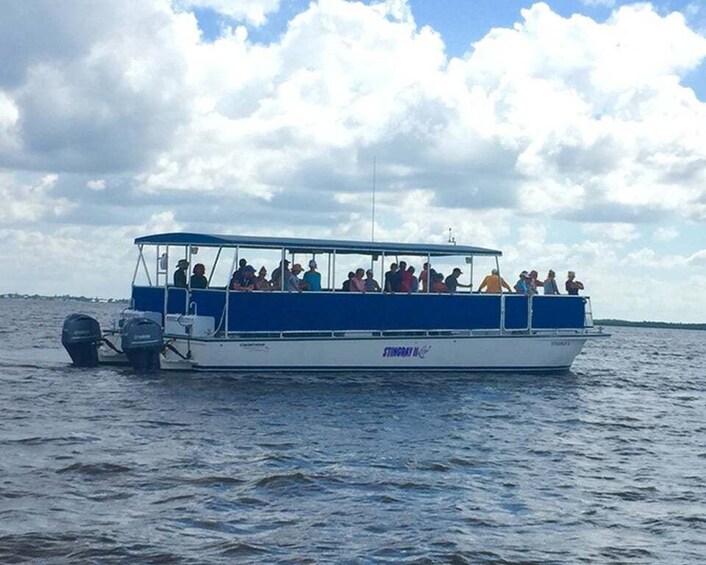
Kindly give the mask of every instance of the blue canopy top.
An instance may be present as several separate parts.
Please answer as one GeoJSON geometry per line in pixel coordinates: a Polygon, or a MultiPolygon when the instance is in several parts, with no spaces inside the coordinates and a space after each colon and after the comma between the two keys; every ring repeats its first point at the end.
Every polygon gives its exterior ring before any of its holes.
{"type": "Polygon", "coordinates": [[[502,256],[501,251],[477,247],[457,245],[419,244],[351,241],[295,238],[228,235],[215,235],[191,233],[166,233],[145,236],[134,239],[137,245],[172,245],[179,246],[190,245],[206,247],[233,247],[240,246],[248,248],[283,249],[293,253],[326,253],[334,251],[339,254],[378,254],[420,256],[502,256]]]}

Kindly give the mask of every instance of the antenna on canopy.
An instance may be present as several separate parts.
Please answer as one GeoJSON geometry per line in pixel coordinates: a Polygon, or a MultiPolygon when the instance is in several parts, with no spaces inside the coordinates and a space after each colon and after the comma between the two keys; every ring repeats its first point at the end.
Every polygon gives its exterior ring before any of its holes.
{"type": "Polygon", "coordinates": [[[456,245],[456,241],[455,236],[453,236],[452,228],[450,227],[448,228],[449,234],[448,239],[448,243],[455,245],[456,245]]]}
{"type": "Polygon", "coordinates": [[[375,242],[375,215],[376,193],[376,158],[374,155],[373,168],[372,193],[372,216],[371,237],[371,241],[375,242]]]}

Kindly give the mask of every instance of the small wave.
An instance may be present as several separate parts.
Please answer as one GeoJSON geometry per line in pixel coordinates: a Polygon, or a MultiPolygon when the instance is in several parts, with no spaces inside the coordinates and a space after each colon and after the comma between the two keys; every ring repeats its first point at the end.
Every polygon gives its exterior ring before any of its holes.
{"type": "Polygon", "coordinates": [[[60,474],[69,473],[75,473],[94,476],[106,475],[129,472],[133,469],[127,466],[111,463],[75,463],[71,465],[58,470],[56,472],[60,474]]]}
{"type": "Polygon", "coordinates": [[[305,485],[310,484],[314,481],[300,472],[296,472],[289,474],[282,474],[270,475],[262,478],[256,482],[256,486],[267,488],[281,488],[299,485],[305,485]]]}

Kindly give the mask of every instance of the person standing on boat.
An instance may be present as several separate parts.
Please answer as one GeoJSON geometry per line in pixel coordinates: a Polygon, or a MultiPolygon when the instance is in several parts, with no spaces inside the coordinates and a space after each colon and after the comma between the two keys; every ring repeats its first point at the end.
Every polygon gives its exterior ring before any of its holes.
{"type": "Polygon", "coordinates": [[[506,281],[501,277],[499,275],[498,269],[493,268],[491,274],[486,276],[479,287],[477,292],[481,292],[485,289],[485,293],[501,293],[501,287],[506,289],[512,293],[512,289],[506,281]]]}
{"type": "Polygon", "coordinates": [[[391,286],[393,292],[408,292],[405,282],[405,278],[407,275],[407,265],[405,261],[400,261],[398,269],[391,277],[391,286]]]}
{"type": "Polygon", "coordinates": [[[303,276],[304,283],[307,283],[307,290],[314,291],[318,292],[321,291],[321,276],[319,272],[317,272],[317,262],[313,259],[308,262],[309,270],[303,276]]]}
{"type": "Polygon", "coordinates": [[[538,287],[543,286],[543,281],[538,281],[538,272],[535,270],[531,270],[527,278],[527,284],[528,290],[527,294],[531,296],[538,294],[538,287]]]}
{"type": "Polygon", "coordinates": [[[580,290],[584,290],[584,285],[579,281],[575,280],[575,271],[568,271],[567,278],[565,285],[566,290],[569,295],[578,295],[580,290]]]}
{"type": "Polygon", "coordinates": [[[458,287],[470,288],[473,285],[467,284],[463,284],[458,282],[458,278],[462,273],[460,268],[456,267],[453,270],[451,275],[447,276],[444,282],[447,288],[449,293],[455,293],[458,287]]]}
{"type": "Polygon", "coordinates": [[[187,288],[187,275],[186,273],[189,265],[189,262],[185,259],[180,259],[177,264],[177,269],[174,274],[173,278],[174,286],[182,288],[187,288]]]}
{"type": "Polygon", "coordinates": [[[353,277],[350,281],[350,292],[365,292],[365,280],[363,279],[364,273],[364,269],[358,268],[355,272],[353,277]]]}
{"type": "Polygon", "coordinates": [[[393,283],[393,279],[398,269],[398,265],[395,263],[391,263],[389,271],[385,273],[384,280],[384,292],[394,292],[393,283]]]}
{"type": "Polygon", "coordinates": [[[273,271],[272,276],[271,282],[273,290],[282,290],[282,278],[286,281],[288,280],[290,274],[289,267],[290,261],[285,259],[284,261],[280,261],[279,266],[273,271]]]}
{"type": "Polygon", "coordinates": [[[193,269],[193,273],[190,279],[190,287],[193,289],[204,289],[208,287],[208,280],[205,275],[205,266],[200,263],[195,265],[193,269]]]}
{"type": "Polygon", "coordinates": [[[303,281],[299,278],[299,274],[303,271],[303,269],[300,264],[294,264],[287,280],[287,290],[291,292],[302,292],[303,285],[303,281]]]}
{"type": "Polygon", "coordinates": [[[423,264],[423,269],[420,275],[419,279],[422,285],[422,293],[428,293],[429,283],[433,284],[437,274],[435,270],[431,268],[429,262],[423,264]]]}
{"type": "Polygon", "coordinates": [[[547,277],[543,283],[543,287],[544,295],[560,295],[555,277],[555,272],[549,269],[547,277]]]}
{"type": "Polygon", "coordinates": [[[522,271],[519,276],[519,278],[514,287],[515,292],[519,294],[528,294],[527,280],[529,276],[527,271],[522,271]]]}
{"type": "Polygon", "coordinates": [[[374,278],[374,272],[369,268],[366,272],[365,287],[365,292],[380,292],[381,288],[378,282],[374,278]]]}
{"type": "Polygon", "coordinates": [[[417,293],[419,290],[419,280],[414,276],[415,268],[412,266],[410,266],[407,271],[408,275],[409,292],[413,293],[417,293]]]}

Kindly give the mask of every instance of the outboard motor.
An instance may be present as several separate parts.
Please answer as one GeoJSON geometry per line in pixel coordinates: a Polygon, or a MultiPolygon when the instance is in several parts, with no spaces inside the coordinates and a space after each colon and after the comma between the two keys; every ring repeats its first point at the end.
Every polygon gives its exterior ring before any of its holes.
{"type": "Polygon", "coordinates": [[[74,313],[66,317],[62,330],[62,344],[69,354],[74,365],[80,367],[94,367],[98,366],[98,347],[100,344],[102,336],[100,326],[97,320],[87,315],[74,313]]]}
{"type": "Polygon", "coordinates": [[[134,370],[138,372],[154,372],[160,369],[159,355],[164,347],[163,333],[161,326],[148,318],[138,317],[127,320],[122,328],[122,349],[134,370]]]}

